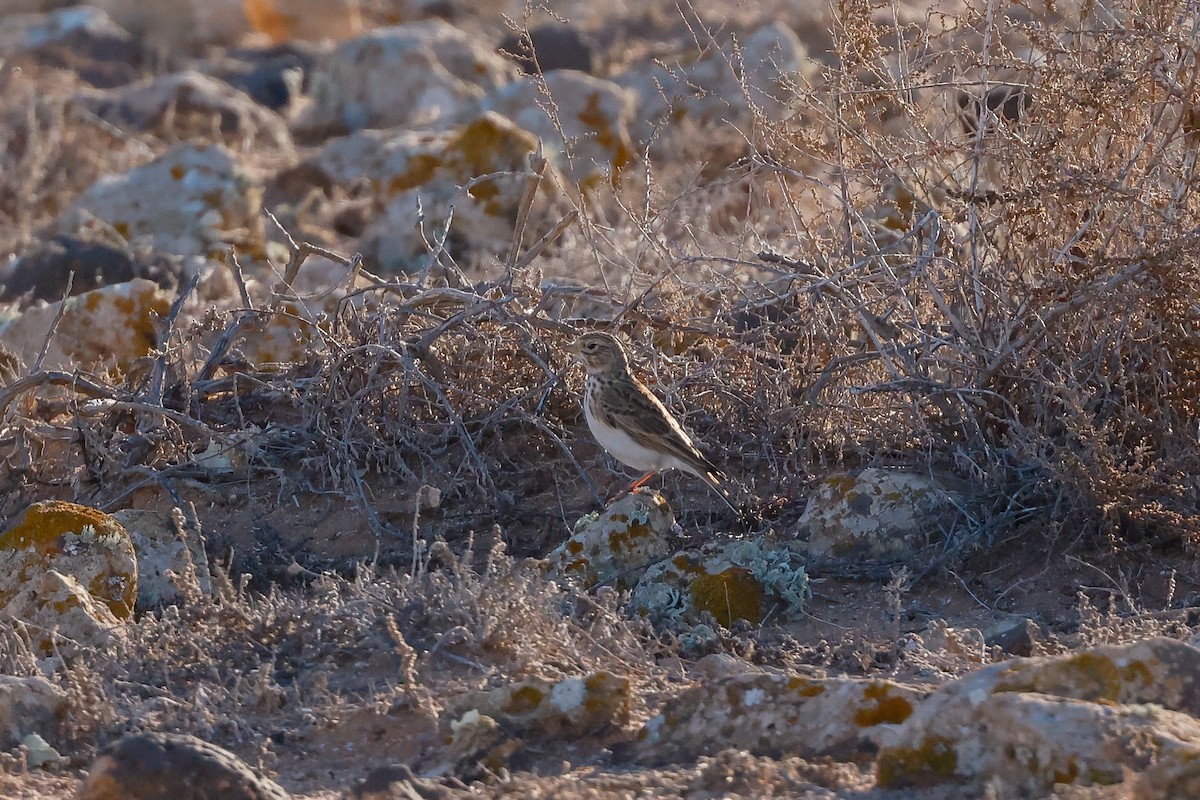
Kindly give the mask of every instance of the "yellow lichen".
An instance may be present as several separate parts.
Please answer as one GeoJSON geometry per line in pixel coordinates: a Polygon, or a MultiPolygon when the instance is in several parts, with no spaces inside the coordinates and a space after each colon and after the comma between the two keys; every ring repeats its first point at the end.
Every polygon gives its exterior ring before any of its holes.
{"type": "Polygon", "coordinates": [[[709,611],[722,627],[730,627],[734,620],[745,619],[756,624],[761,621],[764,592],[762,586],[745,568],[732,567],[719,573],[699,576],[693,579],[689,591],[694,612],[709,611]]]}
{"type": "Polygon", "coordinates": [[[915,748],[893,748],[882,751],[878,757],[876,779],[879,787],[885,789],[932,786],[954,776],[957,765],[957,754],[951,739],[940,737],[930,737],[915,748]]]}
{"type": "Polygon", "coordinates": [[[907,719],[914,709],[908,699],[890,694],[892,687],[885,683],[876,682],[865,688],[863,695],[864,701],[872,701],[873,705],[861,707],[855,714],[855,723],[862,727],[868,727],[880,724],[897,724],[907,719]]]}
{"type": "Polygon", "coordinates": [[[813,697],[825,693],[825,687],[820,684],[798,676],[795,676],[789,679],[786,688],[790,691],[797,693],[802,697],[813,697]]]}
{"type": "Polygon", "coordinates": [[[511,694],[508,704],[507,711],[515,715],[527,713],[539,707],[545,697],[545,692],[534,686],[525,685],[515,690],[511,694]]]}

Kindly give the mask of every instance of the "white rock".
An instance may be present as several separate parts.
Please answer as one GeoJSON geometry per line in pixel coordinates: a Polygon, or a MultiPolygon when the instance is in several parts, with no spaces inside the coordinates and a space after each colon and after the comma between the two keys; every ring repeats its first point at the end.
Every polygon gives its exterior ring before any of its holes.
{"type": "Polygon", "coordinates": [[[181,144],[149,163],[124,173],[104,177],[83,193],[57,223],[57,228],[64,233],[73,233],[93,217],[103,221],[133,243],[147,238],[157,249],[179,255],[203,255],[212,250],[223,250],[227,238],[261,240],[261,187],[248,176],[233,153],[219,145],[181,144]]]}
{"type": "Polygon", "coordinates": [[[379,29],[341,44],[312,77],[312,105],[295,125],[305,131],[356,130],[366,127],[422,126],[461,117],[485,93],[514,78],[517,68],[481,41],[439,19],[379,29]]]}
{"type": "Polygon", "coordinates": [[[13,14],[4,16],[4,23],[0,28],[0,56],[7,57],[23,51],[58,42],[78,32],[84,32],[92,36],[116,39],[129,39],[130,35],[102,10],[92,6],[79,6],[54,10],[47,13],[13,14]]]}
{"type": "Polygon", "coordinates": [[[575,183],[585,189],[610,176],[614,178],[633,161],[636,155],[628,128],[635,111],[635,95],[615,83],[571,70],[555,70],[541,78],[527,77],[496,90],[485,98],[482,105],[511,119],[519,126],[542,139],[548,151],[556,155],[558,168],[575,183]]]}
{"type": "Polygon", "coordinates": [[[808,549],[810,558],[867,558],[880,560],[905,557],[933,540],[955,516],[954,495],[930,476],[901,470],[868,468],[854,474],[837,474],[822,479],[799,521],[800,530],[809,533],[808,549]]]}
{"type": "Polygon", "coordinates": [[[23,677],[0,675],[0,748],[7,749],[14,746],[30,733],[52,736],[67,708],[68,701],[65,693],[43,677],[23,677]]]}
{"type": "Polygon", "coordinates": [[[138,568],[138,587],[137,604],[139,608],[152,608],[171,603],[176,603],[198,594],[208,594],[211,590],[211,578],[200,532],[188,526],[180,509],[165,511],[134,509],[115,511],[111,516],[129,532],[137,556],[138,568]]]}
{"type": "Polygon", "coordinates": [[[261,141],[276,147],[291,147],[291,138],[286,125],[279,115],[255,102],[246,94],[218,79],[192,70],[186,70],[107,90],[86,89],[76,94],[74,101],[101,118],[120,127],[130,126],[143,131],[155,131],[169,136],[193,129],[211,133],[214,118],[219,121],[221,131],[229,140],[241,142],[261,141]],[[169,119],[170,128],[164,127],[169,119]]]}
{"type": "MultiPolygon", "coordinates": [[[[171,305],[171,297],[152,281],[140,278],[101,288],[69,298],[42,365],[42,369],[71,369],[76,367],[115,366],[125,369],[135,360],[144,356],[156,345],[159,324],[171,305]]],[[[59,313],[59,302],[35,305],[0,325],[0,343],[30,367],[34,364],[59,313]]]]}

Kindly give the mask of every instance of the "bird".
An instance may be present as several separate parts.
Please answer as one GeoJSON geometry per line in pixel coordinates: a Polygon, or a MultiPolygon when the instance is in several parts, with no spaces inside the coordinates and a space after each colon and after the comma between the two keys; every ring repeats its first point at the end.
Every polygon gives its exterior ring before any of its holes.
{"type": "Polygon", "coordinates": [[[675,468],[698,477],[714,490],[735,514],[742,514],[733,504],[727,487],[728,477],[701,452],[688,434],[658,398],[632,374],[626,349],[618,338],[606,332],[594,331],[584,334],[567,346],[567,350],[584,365],[587,376],[583,406],[588,427],[599,444],[618,461],[646,473],[620,494],[626,494],[639,487],[661,470],[675,468]]]}

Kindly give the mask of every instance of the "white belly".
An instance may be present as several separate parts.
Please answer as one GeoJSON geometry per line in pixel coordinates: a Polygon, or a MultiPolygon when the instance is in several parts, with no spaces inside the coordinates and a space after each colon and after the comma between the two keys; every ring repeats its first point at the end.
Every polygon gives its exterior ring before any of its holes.
{"type": "Polygon", "coordinates": [[[593,435],[599,444],[611,455],[619,461],[633,468],[647,472],[679,466],[678,459],[669,454],[663,453],[644,447],[623,431],[608,424],[592,414],[589,403],[585,401],[584,406],[586,420],[593,435]]]}

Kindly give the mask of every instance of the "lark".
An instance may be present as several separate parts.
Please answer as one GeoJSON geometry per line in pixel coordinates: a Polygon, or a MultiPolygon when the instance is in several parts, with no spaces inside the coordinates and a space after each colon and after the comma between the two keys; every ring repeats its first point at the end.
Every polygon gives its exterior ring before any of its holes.
{"type": "Polygon", "coordinates": [[[726,487],[728,477],[701,453],[691,438],[658,398],[631,373],[628,356],[621,342],[611,334],[600,332],[586,333],[567,347],[568,351],[581,361],[588,375],[583,405],[588,426],[599,444],[618,461],[646,473],[624,491],[630,492],[642,485],[659,471],[672,468],[679,469],[700,478],[736,513],[740,513],[733,503],[726,487]]]}

